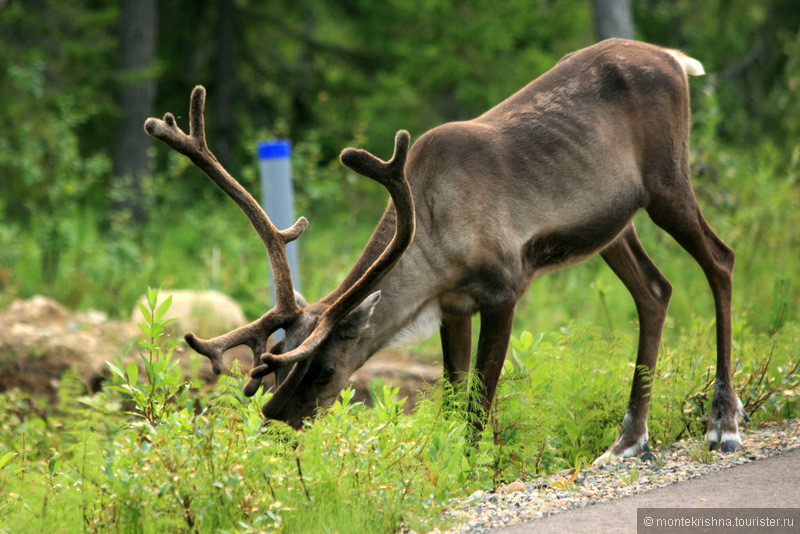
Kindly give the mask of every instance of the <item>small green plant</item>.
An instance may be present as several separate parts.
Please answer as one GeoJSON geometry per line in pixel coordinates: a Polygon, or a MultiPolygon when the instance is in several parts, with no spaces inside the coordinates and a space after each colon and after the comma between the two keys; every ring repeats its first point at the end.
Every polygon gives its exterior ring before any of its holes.
{"type": "Polygon", "coordinates": [[[629,485],[634,483],[638,481],[640,477],[641,471],[641,467],[639,461],[635,460],[629,468],[627,472],[620,475],[620,479],[625,485],[629,485]]]}
{"type": "Polygon", "coordinates": [[[632,370],[624,358],[601,358],[605,354],[620,353],[623,346],[630,342],[626,338],[598,327],[586,328],[571,327],[547,336],[524,333],[511,341],[512,356],[505,366],[492,421],[501,464],[508,470],[507,478],[530,476],[534,473],[550,472],[566,468],[577,470],[590,463],[612,442],[624,409],[625,384],[629,381],[632,370]]]}
{"type": "Polygon", "coordinates": [[[666,466],[668,461],[667,456],[664,451],[651,451],[652,457],[651,463],[655,467],[661,468],[666,466]]]}
{"type": "Polygon", "coordinates": [[[702,440],[693,440],[688,449],[690,459],[695,462],[705,464],[711,464],[715,459],[715,451],[709,450],[708,445],[702,440]]]}
{"type": "Polygon", "coordinates": [[[172,403],[183,404],[187,399],[190,386],[181,373],[178,360],[173,359],[175,345],[165,338],[166,325],[174,320],[163,320],[172,302],[171,296],[158,305],[158,290],[148,288],[146,296],[147,304],[138,303],[145,321],[139,325],[146,337],[138,343],[142,350],[139,354],[139,362],[131,361],[126,364],[123,357],[108,365],[113,373],[113,383],[106,388],[127,394],[134,401],[136,409],[133,413],[141,417],[151,425],[158,425],[167,414],[172,403]],[[143,366],[145,375],[141,378],[139,363],[143,366]]]}

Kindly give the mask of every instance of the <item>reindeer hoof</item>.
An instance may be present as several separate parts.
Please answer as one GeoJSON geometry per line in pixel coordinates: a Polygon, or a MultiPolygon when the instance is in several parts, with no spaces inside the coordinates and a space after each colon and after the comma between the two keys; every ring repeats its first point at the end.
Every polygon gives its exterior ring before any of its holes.
{"type": "Polygon", "coordinates": [[[604,453],[592,462],[592,466],[595,467],[611,463],[619,460],[620,458],[616,456],[609,450],[604,453]]]}
{"type": "Polygon", "coordinates": [[[618,459],[642,455],[642,460],[647,461],[652,458],[648,443],[649,436],[645,425],[643,431],[638,432],[628,431],[623,427],[619,437],[605,453],[596,459],[593,465],[599,465],[607,462],[612,459],[618,459]]]}
{"type": "Polygon", "coordinates": [[[749,416],[745,413],[742,403],[733,393],[729,396],[715,394],[712,404],[711,416],[709,420],[706,438],[710,450],[718,450],[723,453],[736,452],[744,449],[739,432],[738,425],[739,420],[750,421],[749,416]],[[734,400],[730,401],[731,395],[734,400]]]}
{"type": "Polygon", "coordinates": [[[744,449],[743,445],[740,441],[734,440],[727,440],[722,443],[720,447],[720,451],[726,453],[739,451],[744,449]]]}
{"type": "Polygon", "coordinates": [[[719,450],[720,452],[727,453],[739,451],[745,449],[737,432],[725,432],[717,433],[717,431],[711,430],[706,436],[708,443],[709,450],[719,450]]]}
{"type": "Polygon", "coordinates": [[[643,449],[639,458],[642,462],[646,462],[650,463],[656,460],[656,458],[647,444],[645,444],[643,449]]]}
{"type": "Polygon", "coordinates": [[[637,457],[637,455],[642,462],[651,462],[655,460],[655,457],[652,452],[647,443],[646,442],[642,445],[637,445],[629,447],[619,452],[615,451],[615,447],[613,446],[595,460],[592,464],[593,466],[597,466],[621,460],[624,458],[637,457]]]}

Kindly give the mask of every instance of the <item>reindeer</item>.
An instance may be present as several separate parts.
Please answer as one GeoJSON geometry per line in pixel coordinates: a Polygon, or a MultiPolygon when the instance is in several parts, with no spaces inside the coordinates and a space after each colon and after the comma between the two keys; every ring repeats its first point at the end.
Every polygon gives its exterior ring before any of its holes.
{"type": "Polygon", "coordinates": [[[318,410],[330,407],[355,371],[376,352],[397,345],[415,343],[440,331],[445,378],[458,387],[469,388],[476,433],[481,431],[490,408],[507,351],[516,305],[531,280],[599,253],[631,293],[638,313],[640,332],[631,394],[618,438],[600,458],[632,456],[647,451],[650,374],[654,371],[672,286],[647,255],[634,230],[633,217],[642,208],[696,260],[707,277],[715,302],[717,349],[716,382],[706,436],[709,446],[728,452],[742,448],[737,422],[747,417],[731,383],[731,302],[734,253],[711,229],[700,212],[689,178],[688,150],[690,109],[687,75],[703,75],[702,64],[680,52],[634,41],[611,39],[566,55],[553,68],[475,120],[442,124],[421,136],[411,147],[408,132],[397,132],[392,159],[385,162],[365,151],[348,148],[339,156],[343,165],[385,186],[392,198],[364,250],[341,284],[317,303],[308,304],[294,291],[284,245],[300,236],[308,222],[302,217],[288,230],[279,231],[245,189],[226,172],[206,146],[203,112],[206,91],[198,85],[191,97],[189,135],[178,128],[172,114],[146,120],[145,131],[185,155],[240,206],[265,245],[274,272],[276,305],[258,320],[208,341],[189,333],[184,337],[191,348],[210,359],[215,374],[221,371],[221,353],[240,344],[252,348],[255,362],[244,394],[254,395],[266,375],[280,374],[279,385],[262,409],[265,420],[278,419],[298,428],[318,410]],[[473,384],[466,384],[471,362],[471,317],[477,312],[481,318],[473,384]],[[269,335],[283,327],[283,339],[268,347],[269,335]]]}

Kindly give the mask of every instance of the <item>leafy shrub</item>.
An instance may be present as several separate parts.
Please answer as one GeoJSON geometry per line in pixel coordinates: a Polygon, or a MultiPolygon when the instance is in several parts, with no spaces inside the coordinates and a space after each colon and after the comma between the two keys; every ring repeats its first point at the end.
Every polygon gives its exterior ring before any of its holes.
{"type": "MultiPolygon", "coordinates": [[[[134,365],[113,364],[110,387],[91,397],[82,397],[82,385],[74,373],[65,375],[59,401],[52,407],[15,391],[0,393],[0,533],[35,529],[56,532],[245,532],[396,531],[401,528],[421,531],[444,525],[438,512],[454,499],[519,478],[526,479],[564,469],[580,470],[614,441],[624,412],[633,371],[635,336],[595,327],[570,326],[558,332],[535,335],[525,332],[512,340],[512,353],[505,365],[496,403],[478,449],[472,447],[470,420],[465,416],[466,395],[438,385],[429,388],[411,415],[406,414],[396,388],[373,386],[371,408],[353,401],[353,391],[345,390],[338,402],[299,433],[276,421],[263,426],[259,407],[270,393],[247,398],[241,394],[242,375],[222,376],[215,388],[198,390],[180,374],[162,320],[169,304],[156,307],[156,292],[149,289],[140,359],[144,372],[134,365]]],[[[665,444],[684,436],[702,436],[714,375],[713,321],[696,319],[663,347],[653,381],[650,420],[651,445],[665,444]]],[[[797,350],[800,327],[793,321],[780,321],[771,333],[740,319],[734,324],[734,383],[754,421],[800,415],[797,350]]]]}

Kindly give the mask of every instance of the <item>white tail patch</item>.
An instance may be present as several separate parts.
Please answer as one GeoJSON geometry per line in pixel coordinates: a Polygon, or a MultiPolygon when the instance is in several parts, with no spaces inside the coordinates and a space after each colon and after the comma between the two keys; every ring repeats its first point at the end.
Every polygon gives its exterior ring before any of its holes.
{"type": "Polygon", "coordinates": [[[682,52],[677,50],[665,50],[678,61],[688,75],[701,76],[705,74],[703,66],[699,61],[688,56],[682,52]]]}

